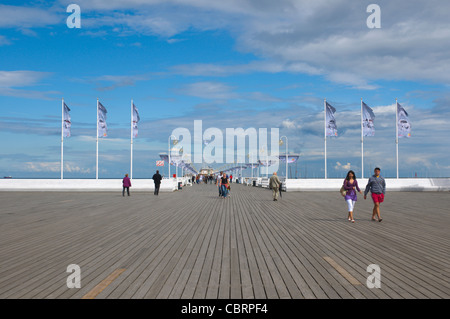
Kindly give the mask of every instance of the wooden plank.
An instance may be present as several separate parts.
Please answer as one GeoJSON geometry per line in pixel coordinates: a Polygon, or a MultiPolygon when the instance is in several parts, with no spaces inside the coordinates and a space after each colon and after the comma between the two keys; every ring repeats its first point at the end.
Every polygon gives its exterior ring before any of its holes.
{"type": "Polygon", "coordinates": [[[361,285],[361,283],[347,271],[343,268],[330,257],[326,256],[322,257],[345,278],[350,284],[355,285],[361,285]]]}
{"type": "Polygon", "coordinates": [[[108,286],[118,277],[119,277],[121,273],[125,271],[127,269],[117,269],[101,282],[96,286],[92,290],[82,297],[82,299],[95,299],[98,294],[99,294],[108,286]]]}

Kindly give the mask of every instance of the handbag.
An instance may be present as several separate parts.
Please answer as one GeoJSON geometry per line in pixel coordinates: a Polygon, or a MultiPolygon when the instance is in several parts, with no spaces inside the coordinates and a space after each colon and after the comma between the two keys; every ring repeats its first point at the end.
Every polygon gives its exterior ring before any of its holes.
{"type": "MultiPolygon", "coordinates": [[[[340,192],[343,197],[345,197],[347,195],[347,191],[344,187],[344,185],[342,185],[341,189],[340,187],[340,192]]],[[[345,181],[344,182],[345,184],[345,181]]]]}

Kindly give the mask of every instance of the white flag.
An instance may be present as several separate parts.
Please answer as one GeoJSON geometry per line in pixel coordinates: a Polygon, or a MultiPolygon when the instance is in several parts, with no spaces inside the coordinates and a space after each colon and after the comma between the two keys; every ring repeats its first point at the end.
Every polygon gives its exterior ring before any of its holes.
{"type": "Polygon", "coordinates": [[[64,106],[63,111],[64,109],[63,116],[63,137],[70,137],[71,135],[71,118],[69,113],[70,111],[69,107],[64,103],[64,106]]]}
{"type": "Polygon", "coordinates": [[[98,137],[106,137],[107,135],[107,127],[106,120],[107,116],[106,115],[107,111],[105,107],[99,102],[98,103],[98,137]]]}
{"type": "Polygon", "coordinates": [[[336,111],[336,109],[327,102],[326,103],[326,136],[337,136],[337,128],[335,119],[334,114],[336,111]]]}
{"type": "Polygon", "coordinates": [[[362,112],[363,136],[373,136],[375,135],[375,131],[374,124],[375,116],[373,110],[367,105],[363,102],[362,103],[362,107],[363,105],[362,112]]]}
{"type": "Polygon", "coordinates": [[[408,114],[404,108],[398,103],[397,104],[397,118],[398,124],[397,122],[398,128],[398,137],[400,138],[407,137],[407,138],[411,137],[411,126],[409,121],[408,114]]]}
{"type": "Polygon", "coordinates": [[[140,120],[139,114],[138,110],[134,104],[133,102],[133,116],[132,121],[133,125],[133,137],[136,138],[138,134],[138,128],[137,124],[140,120]]]}

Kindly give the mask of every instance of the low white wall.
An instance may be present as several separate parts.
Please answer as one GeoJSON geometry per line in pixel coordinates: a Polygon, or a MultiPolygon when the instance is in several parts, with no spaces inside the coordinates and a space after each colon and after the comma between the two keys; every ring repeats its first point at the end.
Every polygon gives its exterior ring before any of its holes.
{"type": "MultiPolygon", "coordinates": [[[[398,179],[394,178],[386,178],[386,183],[387,191],[450,191],[450,178],[402,178],[398,179]]],[[[339,191],[342,185],[344,178],[340,179],[288,179],[286,189],[286,181],[283,177],[279,177],[283,184],[282,185],[282,190],[290,192],[301,191],[339,191]]],[[[268,188],[269,186],[269,179],[265,177],[253,177],[257,187],[268,188]]],[[[368,178],[358,179],[358,183],[361,190],[364,191],[368,178]]],[[[253,185],[251,178],[244,178],[247,183],[245,185],[253,185]]]]}
{"type": "MultiPolygon", "coordinates": [[[[122,191],[122,179],[62,179],[0,179],[0,191],[122,191]]],[[[189,185],[187,178],[178,178],[178,181],[174,178],[169,179],[163,179],[160,188],[160,192],[172,192],[178,189],[178,183],[181,182],[183,186],[189,185]]],[[[154,183],[152,179],[132,179],[131,184],[130,191],[154,191],[154,183]]]]}
{"type": "MultiPolygon", "coordinates": [[[[450,178],[406,178],[404,179],[386,178],[386,191],[450,191],[450,178]]],[[[285,186],[287,186],[287,192],[298,191],[339,191],[343,183],[343,178],[341,179],[288,179],[287,184],[283,180],[283,190],[286,190],[285,186]]],[[[361,190],[364,191],[368,178],[358,179],[358,184],[361,190]]]]}
{"type": "MultiPolygon", "coordinates": [[[[122,179],[66,179],[62,180],[58,179],[0,179],[0,191],[107,191],[122,191],[122,179]]],[[[386,183],[387,191],[450,191],[450,178],[419,178],[395,179],[387,178],[386,183]]],[[[343,179],[288,179],[287,183],[283,180],[283,190],[290,192],[299,191],[338,191],[342,185],[343,179]]],[[[160,188],[160,192],[172,192],[178,190],[178,183],[181,182],[183,187],[192,185],[187,178],[173,179],[163,179],[160,188]]],[[[154,191],[154,183],[152,179],[133,179],[132,184],[131,191],[154,191]]],[[[258,187],[268,188],[268,178],[254,178],[258,187]]],[[[358,184],[363,191],[369,179],[358,179],[358,184]]]]}

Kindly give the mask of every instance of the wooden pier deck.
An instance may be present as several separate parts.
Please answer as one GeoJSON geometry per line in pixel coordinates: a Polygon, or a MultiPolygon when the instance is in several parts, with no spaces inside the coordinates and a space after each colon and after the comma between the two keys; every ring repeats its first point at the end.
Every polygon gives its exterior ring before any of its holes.
{"type": "Polygon", "coordinates": [[[162,193],[158,196],[148,193],[131,191],[131,197],[122,197],[120,188],[117,192],[0,192],[0,298],[75,299],[87,298],[108,299],[130,298],[167,299],[406,299],[450,298],[450,233],[449,192],[388,192],[381,211],[383,222],[371,222],[372,202],[359,195],[355,210],[355,224],[347,220],[346,204],[338,192],[304,192],[286,193],[276,202],[272,201],[270,190],[233,184],[231,199],[220,199],[215,184],[190,186],[173,193],[162,193]],[[81,272],[81,288],[68,288],[66,282],[69,275],[66,268],[71,264],[79,265],[81,272]],[[369,289],[365,282],[371,274],[366,269],[371,264],[380,265],[381,287],[369,289]]]}

